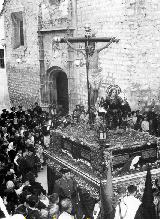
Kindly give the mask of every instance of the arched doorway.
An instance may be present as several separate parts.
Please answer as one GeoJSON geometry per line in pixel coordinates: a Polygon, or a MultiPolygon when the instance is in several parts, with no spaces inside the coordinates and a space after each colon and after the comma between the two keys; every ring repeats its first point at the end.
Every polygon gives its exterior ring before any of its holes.
{"type": "Polygon", "coordinates": [[[49,100],[50,104],[56,104],[58,108],[62,108],[65,115],[66,114],[69,112],[69,106],[68,89],[68,79],[66,74],[61,68],[57,67],[52,67],[52,68],[48,70],[49,89],[49,100]]]}

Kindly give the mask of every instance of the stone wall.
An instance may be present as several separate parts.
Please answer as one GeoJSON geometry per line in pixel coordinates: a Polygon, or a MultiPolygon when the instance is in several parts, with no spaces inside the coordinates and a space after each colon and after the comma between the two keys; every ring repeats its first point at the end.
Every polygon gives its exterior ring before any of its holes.
{"type": "MultiPolygon", "coordinates": [[[[70,102],[87,104],[86,73],[84,56],[75,52],[70,56],[65,45],[60,45],[61,53],[57,53],[52,47],[52,40],[54,36],[66,36],[66,33],[59,30],[77,24],[74,32],[73,30],[73,36],[84,36],[84,27],[86,23],[89,23],[97,37],[116,37],[120,39],[119,43],[114,43],[107,49],[102,51],[99,55],[99,67],[102,78],[102,83],[100,89],[100,96],[106,96],[105,90],[109,84],[118,84],[122,89],[122,97],[127,97],[132,109],[142,108],[149,105],[160,104],[160,94],[159,90],[160,84],[160,52],[159,48],[160,44],[160,2],[157,0],[93,0],[69,0],[62,1],[62,6],[55,6],[49,3],[53,1],[44,0],[42,6],[42,11],[43,29],[59,28],[53,33],[46,33],[44,37],[45,57],[45,72],[51,67],[57,65],[63,68],[69,78],[69,92],[70,102]],[[80,58],[82,62],[80,66],[74,64],[75,59],[80,58]],[[72,4],[68,9],[73,11],[66,12],[66,6],[67,2],[72,4]],[[75,8],[75,2],[77,2],[77,7],[75,8]]],[[[22,1],[18,0],[15,1],[11,0],[5,5],[5,22],[7,50],[7,69],[9,85],[9,92],[12,104],[30,104],[40,100],[39,56],[38,39],[38,7],[40,0],[33,1],[29,0],[22,1]],[[12,26],[11,13],[16,11],[23,10],[25,15],[25,34],[26,44],[23,48],[13,49],[12,44],[12,26]],[[18,64],[17,60],[22,60],[18,64]]],[[[96,48],[102,47],[105,43],[97,43],[96,48]]],[[[82,47],[85,46],[81,44],[74,47],[82,47]]]]}
{"type": "Polygon", "coordinates": [[[22,104],[26,108],[31,106],[35,101],[39,102],[40,98],[40,88],[39,65],[39,59],[38,36],[37,32],[38,28],[38,1],[32,1],[28,0],[24,1],[17,0],[17,1],[12,0],[7,2],[4,13],[5,25],[6,49],[6,69],[8,76],[9,95],[12,105],[18,105],[22,104]],[[15,49],[13,47],[14,36],[13,33],[13,22],[11,16],[12,12],[18,12],[22,11],[24,15],[24,46],[21,46],[15,49]]]}
{"type": "Polygon", "coordinates": [[[43,89],[44,95],[49,95],[47,90],[47,79],[46,74],[49,69],[55,66],[59,67],[66,73],[68,78],[69,94],[70,108],[74,108],[74,106],[77,102],[73,101],[77,99],[76,87],[74,84],[72,58],[73,52],[68,50],[68,48],[65,44],[61,45],[58,49],[53,45],[53,38],[58,35],[62,37],[66,36],[66,32],[68,27],[72,25],[71,13],[70,8],[71,0],[64,0],[60,6],[52,4],[47,0],[41,1],[24,0],[26,1],[18,0],[5,1],[6,3],[4,12],[5,22],[6,50],[6,57],[7,63],[6,63],[8,78],[9,93],[12,105],[17,105],[21,104],[25,107],[29,107],[36,101],[41,102],[40,93],[41,88],[43,89]],[[13,25],[11,13],[22,11],[24,16],[24,35],[25,41],[24,46],[21,46],[15,49],[13,47],[14,42],[13,29],[13,25]],[[44,49],[39,47],[38,34],[38,30],[39,26],[38,15],[41,20],[42,29],[51,29],[55,28],[55,32],[53,33],[48,32],[42,36],[43,40],[44,49]],[[43,81],[41,81],[40,73],[39,54],[39,49],[41,49],[44,54],[44,64],[43,81]],[[41,2],[41,12],[39,6],[41,2]]]}
{"type": "MultiPolygon", "coordinates": [[[[95,0],[80,0],[77,1],[78,31],[78,35],[84,35],[84,26],[88,22],[96,34],[96,36],[103,36],[107,37],[114,36],[120,39],[119,44],[113,44],[107,49],[101,52],[100,57],[99,64],[102,70],[101,73],[103,76],[103,85],[101,89],[101,94],[104,95],[104,91],[107,85],[111,83],[117,84],[122,88],[123,92],[122,96],[126,95],[133,109],[154,103],[159,104],[160,70],[160,52],[159,48],[160,44],[160,2],[157,0],[102,0],[101,1],[95,0]]],[[[103,46],[99,42],[96,47],[103,46]]],[[[81,69],[82,76],[85,69],[81,69]]]]}

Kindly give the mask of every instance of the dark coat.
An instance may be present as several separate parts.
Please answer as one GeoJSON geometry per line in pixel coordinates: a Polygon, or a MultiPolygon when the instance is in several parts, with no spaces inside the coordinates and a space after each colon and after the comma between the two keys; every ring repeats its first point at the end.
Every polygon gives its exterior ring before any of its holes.
{"type": "Polygon", "coordinates": [[[54,188],[55,193],[58,193],[60,198],[61,199],[66,198],[70,198],[76,195],[76,182],[72,179],[67,179],[63,177],[61,178],[57,180],[56,180],[54,188]]]}

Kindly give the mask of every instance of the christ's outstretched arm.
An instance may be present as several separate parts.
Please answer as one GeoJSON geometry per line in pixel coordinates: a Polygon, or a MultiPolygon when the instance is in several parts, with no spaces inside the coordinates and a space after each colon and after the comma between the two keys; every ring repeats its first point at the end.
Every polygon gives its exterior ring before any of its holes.
{"type": "Polygon", "coordinates": [[[74,50],[78,52],[81,52],[85,57],[85,53],[82,51],[85,51],[85,49],[78,49],[73,46],[73,44],[71,44],[66,38],[65,40],[68,46],[72,48],[74,50]]]}
{"type": "MultiPolygon", "coordinates": [[[[113,39],[112,37],[108,44],[98,49],[97,48],[97,53],[98,53],[105,49],[109,47],[110,43],[111,45],[113,41],[114,42],[116,38],[117,37],[113,37],[113,39]]],[[[118,43],[118,40],[117,41],[118,43]]]]}

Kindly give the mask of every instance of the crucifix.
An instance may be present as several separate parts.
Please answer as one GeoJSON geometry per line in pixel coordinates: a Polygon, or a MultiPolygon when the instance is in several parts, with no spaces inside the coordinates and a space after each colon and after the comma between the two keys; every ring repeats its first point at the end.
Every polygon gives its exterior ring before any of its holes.
{"type": "Polygon", "coordinates": [[[85,29],[85,35],[84,37],[80,37],[62,38],[55,38],[54,40],[58,42],[59,43],[66,43],[74,50],[83,54],[85,58],[86,62],[87,83],[88,99],[88,106],[89,120],[90,124],[92,122],[91,115],[91,89],[94,86],[92,82],[92,87],[91,86],[91,82],[89,79],[89,71],[91,68],[93,69],[92,74],[93,78],[97,76],[98,72],[98,65],[99,53],[103,50],[109,47],[110,44],[119,42],[119,39],[117,39],[114,37],[109,37],[111,38],[105,37],[100,37],[98,38],[94,36],[96,35],[91,35],[91,31],[90,27],[86,26],[85,29]],[[79,49],[74,48],[73,44],[71,43],[83,43],[85,44],[85,48],[83,49],[79,48],[79,49]],[[107,42],[107,44],[101,48],[95,49],[95,43],[99,43],[97,42],[107,42]]]}

